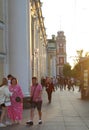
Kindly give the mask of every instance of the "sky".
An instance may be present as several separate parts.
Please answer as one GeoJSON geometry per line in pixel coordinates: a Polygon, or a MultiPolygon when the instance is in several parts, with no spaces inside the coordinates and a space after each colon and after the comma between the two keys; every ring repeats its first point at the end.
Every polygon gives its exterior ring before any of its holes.
{"type": "Polygon", "coordinates": [[[67,56],[67,60],[73,67],[74,62],[74,58],[77,54],[76,51],[79,50],[83,49],[85,53],[86,52],[89,52],[89,46],[88,48],[89,40],[89,0],[41,0],[42,4],[42,13],[44,18],[45,16],[44,22],[46,29],[47,38],[51,38],[51,37],[53,34],[57,36],[57,32],[60,31],[64,31],[64,33],[66,37],[66,44],[67,56]]]}

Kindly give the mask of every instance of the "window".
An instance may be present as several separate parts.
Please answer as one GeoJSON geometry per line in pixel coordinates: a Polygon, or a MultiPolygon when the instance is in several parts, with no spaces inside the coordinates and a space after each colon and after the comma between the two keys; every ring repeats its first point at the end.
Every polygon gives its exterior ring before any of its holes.
{"type": "Polygon", "coordinates": [[[64,59],[65,58],[61,57],[59,59],[59,64],[64,64],[64,59]]]}
{"type": "Polygon", "coordinates": [[[64,49],[63,48],[59,48],[59,53],[62,54],[64,53],[64,49]]]}
{"type": "Polygon", "coordinates": [[[59,74],[62,74],[63,72],[63,67],[59,67],[59,74]]]}

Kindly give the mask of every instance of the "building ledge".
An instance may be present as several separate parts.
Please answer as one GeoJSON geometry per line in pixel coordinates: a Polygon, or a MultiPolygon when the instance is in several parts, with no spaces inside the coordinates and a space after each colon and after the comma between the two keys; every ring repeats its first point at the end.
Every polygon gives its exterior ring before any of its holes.
{"type": "Polygon", "coordinates": [[[0,29],[3,29],[5,24],[0,20],[0,29]]]}

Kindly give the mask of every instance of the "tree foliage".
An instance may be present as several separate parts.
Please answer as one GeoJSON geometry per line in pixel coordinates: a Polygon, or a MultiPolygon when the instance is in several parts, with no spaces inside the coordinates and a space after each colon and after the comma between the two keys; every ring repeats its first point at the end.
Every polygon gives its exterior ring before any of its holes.
{"type": "Polygon", "coordinates": [[[67,64],[64,64],[63,71],[63,75],[66,77],[70,77],[71,75],[71,65],[69,63],[65,63],[67,64]]]}
{"type": "Polygon", "coordinates": [[[70,69],[72,68],[70,64],[68,63],[64,64],[63,71],[63,75],[66,77],[73,77],[79,79],[81,76],[81,70],[80,59],[84,57],[89,57],[89,52],[86,52],[84,56],[83,55],[84,52],[82,48],[81,50],[77,50],[77,52],[76,50],[77,56],[74,57],[75,61],[74,59],[75,63],[73,64],[75,64],[73,68],[74,69],[70,69]]]}
{"type": "Polygon", "coordinates": [[[79,50],[76,51],[77,55],[75,60],[76,62],[75,61],[76,65],[75,63],[73,70],[72,68],[72,73],[73,77],[78,78],[80,77],[81,71],[81,66],[79,60],[80,62],[80,60],[83,56],[83,51],[84,53],[83,49],[79,50]]]}
{"type": "Polygon", "coordinates": [[[76,78],[79,78],[81,73],[81,67],[79,61],[74,67],[72,70],[72,76],[76,78]]]}

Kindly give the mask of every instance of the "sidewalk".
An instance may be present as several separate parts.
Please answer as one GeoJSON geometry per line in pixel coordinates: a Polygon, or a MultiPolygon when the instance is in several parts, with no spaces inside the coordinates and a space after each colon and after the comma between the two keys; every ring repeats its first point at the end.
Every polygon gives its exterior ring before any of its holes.
{"type": "Polygon", "coordinates": [[[50,104],[46,103],[48,102],[46,93],[47,92],[43,91],[43,106],[42,110],[43,114],[42,117],[43,123],[42,125],[38,125],[38,118],[37,111],[35,111],[34,124],[32,127],[26,126],[25,123],[28,119],[29,121],[29,109],[24,109],[23,120],[21,125],[17,125],[9,126],[5,128],[0,128],[0,129],[11,130],[89,130],[89,101],[84,101],[80,99],[80,94],[77,90],[73,92],[74,91],[70,91],[70,92],[66,90],[67,91],[60,91],[59,89],[53,93],[52,98],[52,103],[50,104]]]}

